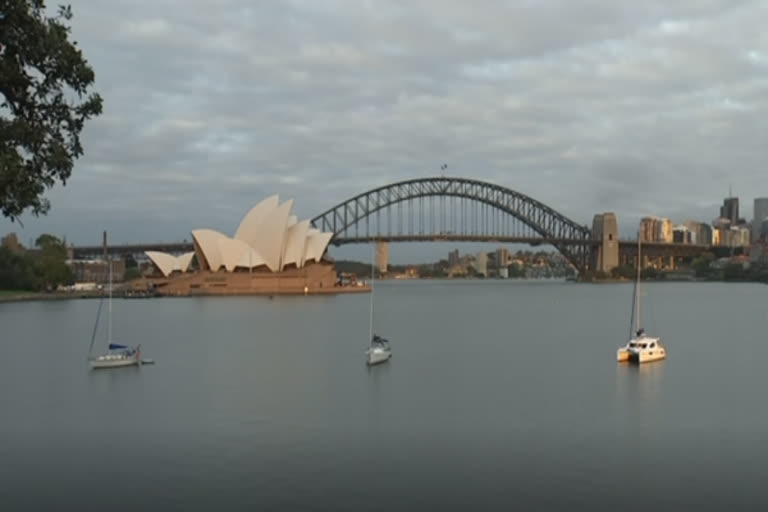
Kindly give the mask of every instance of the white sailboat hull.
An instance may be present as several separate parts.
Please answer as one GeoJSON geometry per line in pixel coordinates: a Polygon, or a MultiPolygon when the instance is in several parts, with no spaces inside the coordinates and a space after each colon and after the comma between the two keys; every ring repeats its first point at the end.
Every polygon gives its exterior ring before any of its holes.
{"type": "Polygon", "coordinates": [[[140,357],[137,355],[126,356],[120,355],[104,355],[102,356],[94,357],[89,359],[89,363],[92,369],[111,368],[134,366],[138,366],[140,363],[140,357]]]}
{"type": "Polygon", "coordinates": [[[661,347],[658,347],[654,350],[650,350],[646,349],[631,353],[628,361],[638,364],[657,361],[662,360],[666,358],[666,353],[665,349],[661,347]]]}
{"type": "Polygon", "coordinates": [[[377,347],[370,349],[366,352],[367,360],[367,365],[374,365],[382,363],[387,361],[391,358],[392,354],[390,350],[385,350],[377,347]]]}

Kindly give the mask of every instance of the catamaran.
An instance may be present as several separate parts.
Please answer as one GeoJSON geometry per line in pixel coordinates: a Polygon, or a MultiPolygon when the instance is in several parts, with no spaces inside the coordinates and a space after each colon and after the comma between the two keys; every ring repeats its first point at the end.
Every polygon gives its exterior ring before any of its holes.
{"type": "Polygon", "coordinates": [[[104,368],[110,368],[132,366],[141,364],[141,345],[134,347],[112,342],[112,261],[108,259],[109,269],[108,315],[108,332],[107,336],[108,350],[105,354],[95,356],[91,356],[96,334],[103,302],[103,296],[100,301],[89,350],[89,356],[88,360],[91,368],[95,369],[104,368]]]}
{"type": "Polygon", "coordinates": [[[640,280],[642,264],[641,263],[641,239],[640,232],[638,229],[637,268],[637,272],[633,295],[633,303],[632,313],[636,313],[630,318],[630,327],[629,340],[625,346],[621,347],[617,350],[617,361],[621,362],[626,361],[637,363],[649,362],[661,360],[666,357],[666,350],[658,337],[649,336],[641,326],[641,309],[640,280]],[[633,320],[636,320],[636,329],[634,337],[632,336],[633,326],[633,320]]]}
{"type": "Polygon", "coordinates": [[[373,333],[374,317],[374,283],[375,279],[374,272],[374,263],[375,259],[372,254],[371,273],[371,285],[370,308],[369,331],[369,347],[366,352],[367,362],[369,366],[374,365],[388,361],[392,355],[388,340],[373,333]]]}

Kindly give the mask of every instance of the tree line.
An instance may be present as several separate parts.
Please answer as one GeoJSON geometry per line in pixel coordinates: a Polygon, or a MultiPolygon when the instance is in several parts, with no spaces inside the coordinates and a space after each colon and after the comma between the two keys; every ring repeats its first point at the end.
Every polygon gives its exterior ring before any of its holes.
{"type": "Polygon", "coordinates": [[[74,284],[74,274],[66,263],[67,257],[67,250],[64,242],[52,235],[42,234],[35,242],[35,249],[29,250],[15,250],[5,246],[0,246],[0,289],[16,291],[39,291],[54,290],[60,285],[74,284]]]}

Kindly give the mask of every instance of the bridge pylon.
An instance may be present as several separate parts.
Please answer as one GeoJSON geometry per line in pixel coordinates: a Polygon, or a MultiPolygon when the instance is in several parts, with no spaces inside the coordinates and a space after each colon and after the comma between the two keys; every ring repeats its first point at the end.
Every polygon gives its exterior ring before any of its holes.
{"type": "Polygon", "coordinates": [[[606,212],[601,214],[596,214],[593,219],[592,234],[593,239],[598,240],[599,244],[592,248],[590,268],[598,272],[610,273],[613,269],[619,265],[619,242],[618,223],[616,214],[612,212],[606,212]]]}
{"type": "Polygon", "coordinates": [[[388,242],[382,241],[378,241],[376,248],[376,266],[380,274],[386,274],[388,270],[388,242]]]}

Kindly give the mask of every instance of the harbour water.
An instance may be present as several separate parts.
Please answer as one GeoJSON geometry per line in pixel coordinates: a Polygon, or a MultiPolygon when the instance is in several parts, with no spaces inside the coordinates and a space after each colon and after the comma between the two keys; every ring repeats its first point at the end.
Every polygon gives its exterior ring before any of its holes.
{"type": "MultiPolygon", "coordinates": [[[[764,398],[768,383],[768,287],[756,284],[694,283],[653,283],[644,285],[643,323],[649,334],[661,336],[669,352],[668,360],[639,367],[615,363],[615,350],[628,339],[632,285],[594,285],[539,281],[381,281],[376,288],[376,332],[390,339],[394,356],[389,363],[369,369],[363,364],[368,332],[368,295],[114,300],[114,341],[141,344],[143,355],[157,361],[150,367],[89,371],[86,360],[97,300],[48,301],[0,304],[0,500],[4,510],[93,508],[106,505],[111,510],[393,510],[416,509],[473,510],[496,508],[530,510],[619,507],[623,510],[696,508],[700,510],[758,510],[768,505],[763,478],[767,464],[768,412],[764,398]]],[[[104,328],[96,339],[97,350],[106,347],[104,328]]]]}

